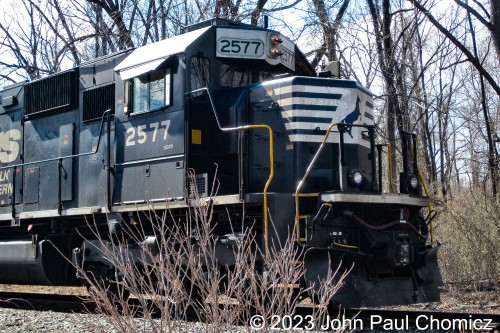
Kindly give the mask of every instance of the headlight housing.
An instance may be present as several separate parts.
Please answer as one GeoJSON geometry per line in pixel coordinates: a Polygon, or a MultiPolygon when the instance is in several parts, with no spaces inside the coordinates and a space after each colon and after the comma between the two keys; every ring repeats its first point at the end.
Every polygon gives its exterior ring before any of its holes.
{"type": "Polygon", "coordinates": [[[360,170],[358,169],[350,169],[348,172],[348,180],[351,185],[354,186],[358,187],[362,185],[363,181],[363,176],[360,170]]]}
{"type": "Polygon", "coordinates": [[[277,58],[278,57],[282,54],[281,50],[280,45],[283,41],[277,33],[272,33],[269,38],[270,43],[270,47],[269,56],[273,58],[277,58]]]}

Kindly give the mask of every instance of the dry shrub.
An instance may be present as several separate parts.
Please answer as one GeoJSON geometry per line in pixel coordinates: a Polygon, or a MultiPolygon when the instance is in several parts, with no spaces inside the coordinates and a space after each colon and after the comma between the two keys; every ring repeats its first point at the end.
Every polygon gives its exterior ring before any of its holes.
{"type": "MultiPolygon", "coordinates": [[[[233,224],[240,226],[225,243],[234,251],[236,264],[229,267],[218,263],[217,249],[221,239],[212,232],[216,222],[212,221],[213,201],[209,198],[199,198],[193,184],[190,193],[190,209],[182,219],[173,216],[169,209],[160,210],[152,208],[144,220],[126,230],[127,238],[106,247],[107,241],[100,238],[101,250],[116,269],[116,278],[111,280],[116,297],[107,290],[108,286],[79,268],[79,273],[83,275],[91,286],[92,300],[96,301],[99,313],[103,314],[105,321],[94,323],[94,331],[107,331],[106,326],[112,326],[115,332],[183,332],[187,330],[185,320],[192,321],[193,313],[197,321],[195,331],[212,332],[252,331],[248,325],[252,316],[256,313],[270,320],[272,315],[293,315],[299,302],[307,291],[287,287],[298,284],[304,271],[297,261],[301,250],[293,241],[291,235],[284,244],[270,243],[268,252],[262,250],[250,224],[246,226],[241,222],[233,224]],[[139,245],[136,250],[139,254],[141,265],[134,265],[126,247],[131,239],[139,245]],[[154,244],[144,241],[145,234],[142,225],[153,225],[154,244]],[[135,302],[127,302],[122,296],[131,293],[135,302]]],[[[321,320],[326,316],[328,301],[342,284],[344,276],[334,279],[336,272],[331,271],[319,289],[323,296],[316,308],[314,318],[321,320]]],[[[190,182],[195,184],[194,174],[189,174],[190,182]]],[[[270,331],[270,327],[264,327],[262,331],[270,331]]]]}
{"type": "Polygon", "coordinates": [[[471,284],[478,288],[497,283],[500,275],[500,221],[499,217],[500,207],[499,201],[478,188],[468,190],[456,191],[453,195],[453,199],[439,208],[440,211],[435,223],[436,227],[436,238],[443,244],[439,258],[444,280],[449,283],[461,282],[471,284]]]}

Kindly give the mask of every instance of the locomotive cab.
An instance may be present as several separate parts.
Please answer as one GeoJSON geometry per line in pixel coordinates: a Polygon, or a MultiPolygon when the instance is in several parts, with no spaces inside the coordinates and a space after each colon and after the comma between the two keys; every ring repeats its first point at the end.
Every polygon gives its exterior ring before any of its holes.
{"type": "MultiPolygon", "coordinates": [[[[260,202],[273,164],[273,179],[268,189],[271,215],[277,216],[273,225],[274,233],[267,234],[263,231],[263,248],[272,237],[284,240],[292,231],[297,242],[308,249],[304,258],[307,285],[319,285],[320,276],[325,276],[328,267],[334,270],[341,262],[346,270],[354,264],[349,284],[336,295],[336,302],[351,306],[407,303],[425,300],[430,301],[439,299],[437,288],[441,281],[437,268],[437,246],[428,245],[430,215],[424,220],[419,209],[428,206],[428,198],[423,196],[416,161],[416,140],[411,134],[401,131],[403,154],[403,168],[400,190],[397,194],[390,179],[391,193],[383,193],[381,145],[376,146],[372,94],[355,81],[316,77],[299,61],[293,66],[285,61],[269,63],[268,59],[255,60],[244,54],[239,45],[253,45],[251,40],[245,39],[245,28],[216,28],[215,59],[198,53],[191,65],[191,78],[186,107],[191,139],[188,143],[190,166],[207,174],[210,179],[214,162],[219,165],[221,194],[239,193],[244,202],[260,202]],[[226,132],[222,129],[235,129],[249,124],[265,124],[273,129],[273,155],[269,156],[262,150],[269,145],[269,133],[262,129],[226,132]],[[388,292],[396,288],[402,289],[399,293],[388,292]]],[[[295,54],[285,47],[286,58],[302,59],[299,50],[295,54]]],[[[270,48],[274,47],[273,38],[281,40],[276,33],[268,34],[270,48]]],[[[211,50],[208,44],[202,49],[211,50]]]]}

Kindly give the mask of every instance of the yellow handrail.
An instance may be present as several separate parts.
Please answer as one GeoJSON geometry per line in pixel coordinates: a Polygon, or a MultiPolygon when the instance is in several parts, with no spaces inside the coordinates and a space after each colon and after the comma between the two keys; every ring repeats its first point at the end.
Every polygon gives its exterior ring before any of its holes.
{"type": "Polygon", "coordinates": [[[358,249],[358,247],[356,246],[351,245],[343,244],[336,242],[332,243],[337,246],[342,247],[353,249],[358,249]]]}
{"type": "Polygon", "coordinates": [[[295,222],[296,238],[300,244],[300,231],[299,218],[300,214],[299,205],[299,193],[301,189],[313,167],[323,148],[326,143],[330,133],[333,127],[337,126],[337,123],[332,123],[328,128],[326,132],[325,136],[321,144],[309,165],[303,177],[297,186],[294,196],[295,200],[295,222]]]}

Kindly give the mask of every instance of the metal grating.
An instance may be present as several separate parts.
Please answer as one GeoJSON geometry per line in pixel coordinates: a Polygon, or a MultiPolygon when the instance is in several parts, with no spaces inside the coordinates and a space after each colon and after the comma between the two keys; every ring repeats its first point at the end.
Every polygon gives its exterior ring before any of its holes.
{"type": "Polygon", "coordinates": [[[190,184],[190,199],[195,197],[194,193],[196,193],[194,185],[196,185],[197,195],[202,198],[210,196],[210,194],[219,195],[238,194],[238,182],[236,176],[224,175],[218,174],[216,177],[217,180],[214,184],[214,175],[206,173],[201,174],[197,174],[195,177],[195,184],[190,184]]]}
{"type": "Polygon", "coordinates": [[[197,190],[197,195],[200,197],[207,197],[208,195],[208,190],[207,186],[208,180],[208,176],[207,172],[202,174],[197,174],[195,177],[195,184],[190,184],[190,198],[195,198],[195,194],[197,190]]]}
{"type": "Polygon", "coordinates": [[[86,90],[83,94],[83,122],[87,122],[97,120],[101,118],[105,110],[111,109],[113,115],[115,108],[115,83],[110,84],[99,87],[86,90]]]}
{"type": "Polygon", "coordinates": [[[27,189],[25,192],[25,197],[24,202],[27,204],[34,204],[39,202],[39,191],[40,171],[39,167],[33,167],[27,169],[25,175],[25,189],[27,189]]]}
{"type": "Polygon", "coordinates": [[[25,89],[25,106],[24,111],[26,116],[30,116],[48,112],[58,112],[76,108],[78,103],[77,93],[78,89],[77,70],[71,70],[73,71],[66,72],[26,84],[25,89]]]}

